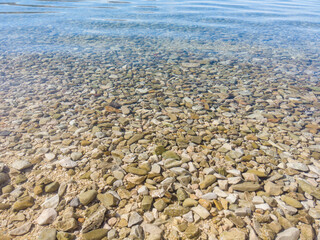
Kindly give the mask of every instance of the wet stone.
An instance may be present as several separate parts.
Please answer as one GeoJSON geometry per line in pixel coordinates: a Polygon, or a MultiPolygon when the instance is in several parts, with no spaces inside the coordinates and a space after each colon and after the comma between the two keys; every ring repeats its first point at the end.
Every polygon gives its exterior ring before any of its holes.
{"type": "Polygon", "coordinates": [[[38,240],[56,240],[56,233],[57,233],[56,229],[52,228],[45,228],[47,229],[43,229],[40,233],[38,237],[38,240]]]}
{"type": "Polygon", "coordinates": [[[101,229],[103,228],[99,229],[93,230],[87,233],[83,233],[82,235],[82,239],[85,240],[100,240],[106,236],[107,236],[108,232],[108,230],[106,229],[101,229]]]}
{"type": "Polygon", "coordinates": [[[27,208],[32,207],[34,204],[34,198],[30,197],[31,196],[27,196],[25,197],[24,197],[20,199],[13,204],[12,209],[15,211],[23,210],[27,208]]]}
{"type": "Polygon", "coordinates": [[[95,190],[88,190],[88,191],[81,193],[78,195],[79,200],[81,204],[86,205],[87,205],[95,199],[97,195],[97,191],[95,190]]]}

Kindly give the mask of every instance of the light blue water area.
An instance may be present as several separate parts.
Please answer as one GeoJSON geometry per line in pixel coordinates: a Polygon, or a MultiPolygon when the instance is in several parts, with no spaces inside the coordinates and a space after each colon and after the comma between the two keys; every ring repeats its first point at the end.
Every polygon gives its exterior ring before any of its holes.
{"type": "Polygon", "coordinates": [[[243,44],[284,49],[293,48],[303,52],[318,53],[320,36],[320,1],[316,0],[223,0],[194,1],[186,0],[173,1],[147,0],[129,0],[119,1],[93,0],[89,1],[67,0],[52,1],[48,0],[0,0],[0,53],[16,52],[79,51],[90,48],[92,52],[106,47],[105,42],[116,41],[118,45],[126,46],[126,42],[140,38],[158,40],[166,39],[188,41],[197,41],[200,45],[221,41],[233,44],[243,44]]]}

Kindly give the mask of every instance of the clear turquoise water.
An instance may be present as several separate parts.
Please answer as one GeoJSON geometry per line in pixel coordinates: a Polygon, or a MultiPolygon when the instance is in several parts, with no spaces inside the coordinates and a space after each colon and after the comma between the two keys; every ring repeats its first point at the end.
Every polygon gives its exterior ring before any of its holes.
{"type": "Polygon", "coordinates": [[[117,49],[127,49],[132,44],[139,48],[145,48],[154,51],[159,48],[159,44],[175,47],[181,43],[182,48],[200,51],[211,49],[213,54],[220,51],[231,54],[239,53],[239,48],[245,47],[241,52],[250,52],[250,48],[254,47],[269,51],[276,49],[284,51],[297,51],[301,53],[319,54],[320,26],[320,1],[316,0],[227,0],[189,1],[185,0],[173,1],[142,1],[138,0],[118,1],[96,0],[89,1],[67,0],[50,1],[46,0],[23,0],[19,1],[7,0],[0,0],[0,54],[12,53],[45,52],[99,52],[109,50],[113,47],[117,49]],[[219,50],[221,43],[227,44],[219,50]],[[234,45],[240,47],[235,50],[234,45]]]}

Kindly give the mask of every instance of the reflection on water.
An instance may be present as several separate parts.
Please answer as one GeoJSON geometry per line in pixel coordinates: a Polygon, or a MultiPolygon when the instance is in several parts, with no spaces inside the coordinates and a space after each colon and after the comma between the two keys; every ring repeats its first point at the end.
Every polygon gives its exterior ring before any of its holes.
{"type": "MultiPolygon", "coordinates": [[[[220,1],[216,0],[208,1],[190,1],[186,0],[172,1],[142,1],[138,0],[126,1],[85,0],[81,1],[73,0],[23,0],[19,2],[0,1],[0,52],[5,53],[60,51],[96,51],[107,50],[108,42],[116,43],[117,47],[127,49],[127,43],[138,39],[152,39],[169,47],[165,42],[184,42],[190,50],[198,46],[197,51],[203,52],[207,49],[214,49],[217,42],[226,42],[231,46],[236,44],[240,48],[244,46],[249,46],[262,49],[263,54],[272,49],[290,49],[291,52],[310,53],[318,54],[320,34],[320,1],[308,1],[292,0],[284,2],[279,0],[265,1],[245,0],[247,1],[232,0],[220,1]],[[48,4],[38,4],[44,1],[48,4]]],[[[225,50],[232,55],[234,51],[225,50]]]]}

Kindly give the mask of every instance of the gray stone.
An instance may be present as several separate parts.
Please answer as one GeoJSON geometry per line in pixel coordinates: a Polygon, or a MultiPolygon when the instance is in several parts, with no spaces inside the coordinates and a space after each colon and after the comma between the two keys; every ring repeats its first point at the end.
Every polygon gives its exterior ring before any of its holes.
{"type": "Polygon", "coordinates": [[[106,211],[106,209],[104,206],[100,206],[88,219],[87,218],[83,224],[82,228],[82,232],[84,233],[100,227],[104,219],[106,211]]]}
{"type": "Polygon", "coordinates": [[[57,213],[55,209],[51,208],[46,208],[48,209],[44,209],[40,215],[37,219],[37,221],[36,219],[37,224],[41,225],[45,225],[53,223],[57,216],[57,213]]]}
{"type": "Polygon", "coordinates": [[[22,160],[18,160],[14,162],[13,162],[11,166],[16,169],[20,171],[24,169],[28,168],[32,166],[32,163],[28,162],[30,161],[22,160]]]}
{"type": "Polygon", "coordinates": [[[71,159],[75,161],[79,160],[83,155],[81,152],[74,152],[72,153],[71,154],[71,159]]]}
{"type": "Polygon", "coordinates": [[[299,229],[292,227],[290,228],[289,228],[282,232],[277,235],[276,240],[298,240],[300,235],[300,233],[299,229]]]}
{"type": "Polygon", "coordinates": [[[1,172],[0,175],[0,185],[1,185],[7,182],[10,178],[8,174],[4,173],[1,172]]]}
{"type": "Polygon", "coordinates": [[[66,158],[64,159],[63,159],[58,162],[61,167],[69,169],[69,168],[73,168],[77,166],[78,164],[77,162],[70,160],[72,159],[66,158]]]}
{"type": "Polygon", "coordinates": [[[52,196],[54,197],[48,198],[47,198],[43,204],[41,206],[44,208],[56,208],[58,206],[59,202],[59,195],[55,194],[57,195],[52,196]]]}
{"type": "Polygon", "coordinates": [[[28,222],[26,223],[21,226],[10,231],[9,234],[13,236],[20,236],[25,234],[29,232],[32,226],[32,223],[30,222],[28,222]]]}
{"type": "Polygon", "coordinates": [[[137,224],[140,224],[143,220],[143,219],[137,212],[133,212],[132,214],[131,212],[128,223],[128,227],[131,227],[137,224]]]}
{"type": "Polygon", "coordinates": [[[38,239],[39,240],[56,240],[56,233],[57,233],[56,229],[50,228],[45,228],[47,229],[43,229],[40,233],[38,239]]]}

